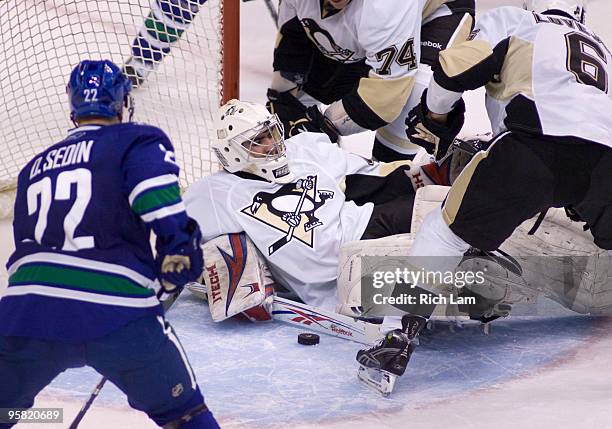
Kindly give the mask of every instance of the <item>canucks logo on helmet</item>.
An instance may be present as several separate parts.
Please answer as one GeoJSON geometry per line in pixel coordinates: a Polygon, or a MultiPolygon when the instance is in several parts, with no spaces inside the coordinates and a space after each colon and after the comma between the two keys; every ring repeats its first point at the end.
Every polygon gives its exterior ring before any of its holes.
{"type": "Polygon", "coordinates": [[[121,121],[124,107],[129,108],[130,120],[133,112],[130,94],[132,87],[129,80],[114,63],[108,60],[95,61],[89,60],[83,60],[72,70],[66,90],[68,95],[71,113],[71,119],[74,123],[80,118],[93,117],[113,118],[118,117],[121,121]]]}

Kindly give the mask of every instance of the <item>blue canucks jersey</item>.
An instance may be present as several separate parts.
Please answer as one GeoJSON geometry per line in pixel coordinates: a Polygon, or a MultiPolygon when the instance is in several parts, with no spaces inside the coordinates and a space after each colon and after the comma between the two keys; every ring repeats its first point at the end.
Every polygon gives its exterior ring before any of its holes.
{"type": "Polygon", "coordinates": [[[34,157],[19,174],[13,226],[16,249],[8,260],[9,286],[0,302],[0,335],[9,335],[75,341],[99,337],[147,314],[163,314],[155,290],[159,288],[150,241],[151,227],[158,236],[171,239],[180,239],[188,219],[181,199],[178,180],[179,169],[174,158],[173,147],[165,134],[155,127],[132,123],[104,126],[83,126],[72,130],[64,140],[34,157]]]}

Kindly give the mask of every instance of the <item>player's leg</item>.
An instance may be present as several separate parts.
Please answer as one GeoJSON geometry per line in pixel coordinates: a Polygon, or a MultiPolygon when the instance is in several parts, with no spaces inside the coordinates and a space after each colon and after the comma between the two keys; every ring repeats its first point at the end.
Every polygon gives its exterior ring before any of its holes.
{"type": "Polygon", "coordinates": [[[419,147],[411,143],[408,139],[405,132],[405,120],[409,112],[419,103],[423,90],[427,88],[432,75],[432,68],[438,64],[439,52],[451,46],[455,42],[467,39],[473,27],[475,9],[474,0],[460,0],[448,4],[452,6],[443,5],[431,15],[421,28],[421,50],[419,66],[415,84],[411,94],[399,117],[393,122],[377,131],[373,148],[373,158],[386,162],[405,159],[413,159],[419,147]]]}
{"type": "Polygon", "coordinates": [[[535,138],[508,132],[493,140],[487,151],[478,153],[464,169],[453,184],[441,210],[436,210],[427,216],[411,250],[411,254],[426,256],[432,255],[461,256],[470,246],[483,250],[495,250],[509,237],[516,227],[526,220],[553,205],[556,182],[555,176],[544,158],[552,156],[554,148],[542,141],[540,146],[535,138]]]}
{"type": "Polygon", "coordinates": [[[102,338],[87,343],[87,363],[105,376],[125,393],[131,406],[144,412],[160,426],[175,428],[218,428],[218,424],[206,405],[182,346],[169,324],[161,317],[148,316],[137,320],[102,338]]]}
{"type": "MultiPolygon", "coordinates": [[[[470,246],[491,250],[495,249],[525,220],[552,205],[555,187],[555,177],[542,158],[550,147],[543,144],[544,150],[536,154],[534,143],[539,143],[528,137],[521,138],[509,132],[494,140],[487,151],[478,153],[465,168],[453,184],[441,209],[436,209],[427,215],[410,249],[409,267],[416,271],[421,270],[430,273],[442,273],[453,272],[470,246]]],[[[384,394],[391,391],[396,377],[404,373],[391,366],[386,368],[369,355],[378,353],[384,357],[387,353],[393,356],[407,356],[402,362],[406,364],[414,346],[408,348],[412,343],[406,331],[416,332],[416,336],[434,308],[427,308],[429,314],[413,315],[414,319],[373,348],[358,352],[357,359],[361,366],[359,374],[361,380],[384,394]]],[[[421,293],[445,293],[445,289],[439,290],[437,284],[420,283],[413,289],[421,293]]]]}
{"type": "Polygon", "coordinates": [[[368,76],[370,68],[366,65],[364,60],[353,63],[342,63],[328,58],[316,50],[313,56],[311,65],[309,69],[308,76],[303,88],[305,93],[324,104],[329,104],[341,99],[354,89],[362,77],[368,76]]]}
{"type": "MultiPolygon", "coordinates": [[[[69,344],[22,337],[0,336],[0,408],[29,408],[33,406],[35,396],[59,374],[69,367],[77,367],[85,365],[79,358],[82,354],[78,346],[69,344]]],[[[0,428],[8,428],[12,425],[0,423],[0,428]]]]}
{"type": "Polygon", "coordinates": [[[428,86],[431,79],[432,73],[430,66],[420,63],[417,73],[415,77],[415,82],[407,102],[397,119],[376,131],[372,152],[372,156],[375,160],[383,162],[391,162],[399,160],[412,160],[420,149],[420,146],[414,144],[407,138],[405,121],[410,111],[420,103],[421,96],[423,92],[428,86]]]}
{"type": "Polygon", "coordinates": [[[412,211],[414,203],[414,194],[410,186],[407,195],[396,198],[383,204],[375,205],[371,217],[361,238],[362,240],[381,238],[397,234],[401,234],[410,232],[412,217],[412,211]]]}
{"type": "Polygon", "coordinates": [[[135,87],[141,85],[152,71],[156,70],[165,56],[169,54],[173,45],[177,43],[183,33],[190,25],[206,0],[152,0],[150,11],[136,38],[132,41],[131,56],[124,66],[124,71],[135,87]]]}
{"type": "Polygon", "coordinates": [[[592,145],[598,154],[595,155],[597,160],[594,164],[588,191],[582,201],[573,206],[576,211],[582,220],[586,222],[589,227],[594,238],[595,244],[604,249],[608,250],[612,250],[612,176],[612,149],[606,147],[602,145],[592,145]]]}

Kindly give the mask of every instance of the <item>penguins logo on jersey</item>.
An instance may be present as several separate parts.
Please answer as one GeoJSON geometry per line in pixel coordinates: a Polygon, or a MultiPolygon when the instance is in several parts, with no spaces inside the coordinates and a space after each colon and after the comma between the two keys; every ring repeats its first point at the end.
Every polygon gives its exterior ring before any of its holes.
{"type": "Polygon", "coordinates": [[[241,212],[283,233],[278,240],[270,244],[268,253],[271,255],[294,239],[312,248],[314,247],[314,230],[324,224],[316,215],[316,211],[335,195],[333,191],[317,189],[317,175],[298,180],[296,183],[291,183],[284,185],[277,191],[273,193],[265,192],[258,192],[252,199],[251,205],[243,208],[241,212]]]}
{"type": "Polygon", "coordinates": [[[343,48],[336,43],[330,33],[319,26],[315,20],[308,18],[301,20],[301,23],[307,35],[317,47],[324,56],[340,62],[350,62],[355,53],[349,49],[343,48]]]}

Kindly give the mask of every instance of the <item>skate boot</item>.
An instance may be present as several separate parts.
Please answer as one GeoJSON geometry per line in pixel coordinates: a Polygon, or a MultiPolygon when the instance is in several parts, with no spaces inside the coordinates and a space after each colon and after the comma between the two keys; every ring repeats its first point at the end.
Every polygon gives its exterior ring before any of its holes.
{"type": "Polygon", "coordinates": [[[385,397],[389,396],[393,390],[397,377],[403,375],[415,346],[416,339],[421,329],[425,326],[427,319],[421,316],[406,315],[402,316],[402,329],[396,329],[387,333],[377,344],[368,349],[359,350],[356,358],[360,365],[358,372],[359,380],[385,397]]]}
{"type": "Polygon", "coordinates": [[[123,66],[122,71],[131,81],[133,88],[137,88],[143,84],[149,74],[157,69],[158,63],[154,61],[146,60],[134,56],[130,56],[123,66]]]}

